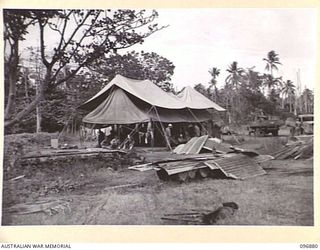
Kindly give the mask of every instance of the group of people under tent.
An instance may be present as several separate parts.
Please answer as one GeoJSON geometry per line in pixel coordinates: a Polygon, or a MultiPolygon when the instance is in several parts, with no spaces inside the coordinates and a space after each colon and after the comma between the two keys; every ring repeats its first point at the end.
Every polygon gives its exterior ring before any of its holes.
{"type": "Polygon", "coordinates": [[[103,129],[99,129],[98,134],[98,147],[114,149],[125,149],[129,150],[136,146],[166,146],[169,150],[178,145],[179,144],[185,143],[193,137],[197,137],[208,134],[206,123],[175,123],[174,125],[170,123],[163,123],[150,122],[146,123],[127,125],[111,125],[103,129]]]}
{"type": "Polygon", "coordinates": [[[143,146],[152,146],[152,143],[154,135],[152,127],[151,122],[139,124],[121,125],[111,125],[103,130],[99,129],[98,134],[98,147],[107,147],[113,149],[123,148],[124,149],[131,149],[134,145],[143,146]]]}
{"type": "Polygon", "coordinates": [[[172,147],[185,143],[193,137],[198,137],[202,135],[207,134],[207,131],[203,123],[198,125],[197,123],[188,125],[187,129],[186,129],[182,131],[180,130],[178,134],[177,134],[175,130],[173,130],[173,126],[170,122],[165,129],[166,145],[167,149],[169,149],[172,147]]]}

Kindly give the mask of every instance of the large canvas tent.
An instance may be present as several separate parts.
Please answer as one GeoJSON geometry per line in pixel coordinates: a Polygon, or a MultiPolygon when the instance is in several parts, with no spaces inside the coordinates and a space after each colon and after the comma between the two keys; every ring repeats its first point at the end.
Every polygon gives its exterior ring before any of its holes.
{"type": "Polygon", "coordinates": [[[90,111],[83,119],[84,123],[104,125],[102,124],[127,124],[140,123],[150,121],[157,121],[174,123],[177,122],[200,122],[212,119],[208,109],[215,109],[219,111],[225,110],[199,93],[188,88],[184,90],[180,96],[170,95],[148,80],[134,80],[116,74],[115,78],[93,97],[83,104],[79,108],[90,111]]]}

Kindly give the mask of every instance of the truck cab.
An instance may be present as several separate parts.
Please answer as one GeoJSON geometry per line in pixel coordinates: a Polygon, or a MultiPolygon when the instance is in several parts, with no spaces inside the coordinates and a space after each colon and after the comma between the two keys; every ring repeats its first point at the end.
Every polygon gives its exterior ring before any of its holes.
{"type": "Polygon", "coordinates": [[[312,114],[301,114],[303,115],[298,115],[297,120],[297,124],[301,131],[300,130],[300,134],[313,134],[314,120],[314,115],[312,114]]]}

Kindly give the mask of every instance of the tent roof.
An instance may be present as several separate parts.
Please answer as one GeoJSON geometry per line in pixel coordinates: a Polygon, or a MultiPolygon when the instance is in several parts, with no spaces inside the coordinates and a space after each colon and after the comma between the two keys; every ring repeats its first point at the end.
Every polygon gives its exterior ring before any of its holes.
{"type": "Polygon", "coordinates": [[[124,90],[129,93],[153,106],[169,109],[180,109],[187,108],[186,103],[174,96],[170,95],[154,84],[149,80],[136,80],[124,77],[125,76],[117,75],[105,87],[94,96],[86,102],[79,107],[81,108],[91,110],[101,103],[104,99],[104,95],[113,87],[116,86],[124,90]]]}
{"type": "Polygon", "coordinates": [[[177,95],[177,97],[185,103],[189,108],[194,109],[208,109],[212,108],[218,111],[225,111],[225,109],[220,106],[209,99],[197,91],[193,88],[189,86],[188,86],[184,88],[182,92],[177,95]]]}
{"type": "Polygon", "coordinates": [[[176,96],[170,93],[165,92],[159,87],[154,84],[149,80],[136,80],[125,77],[120,75],[116,75],[105,87],[94,96],[90,99],[80,106],[80,108],[88,110],[92,110],[95,108],[105,100],[112,89],[116,86],[122,89],[143,101],[153,106],[168,109],[182,109],[186,108],[195,109],[210,109],[212,108],[218,111],[225,111],[225,109],[221,107],[204,96],[190,86],[184,88],[184,89],[180,94],[176,96]]]}

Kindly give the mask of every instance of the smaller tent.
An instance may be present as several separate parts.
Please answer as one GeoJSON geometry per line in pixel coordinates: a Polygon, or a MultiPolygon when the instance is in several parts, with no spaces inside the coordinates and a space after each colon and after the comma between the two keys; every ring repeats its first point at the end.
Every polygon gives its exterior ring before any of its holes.
{"type": "Polygon", "coordinates": [[[190,86],[186,86],[177,96],[178,98],[185,103],[189,108],[194,109],[213,109],[217,111],[226,111],[226,110],[203,95],[190,86]]]}

